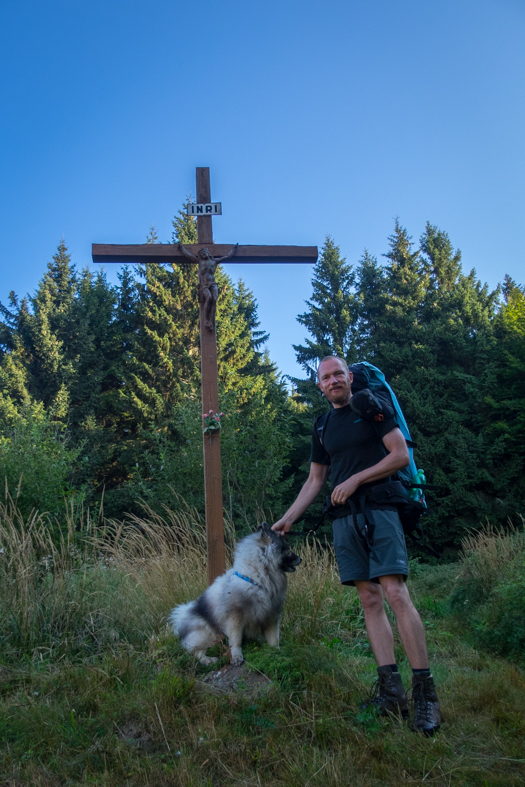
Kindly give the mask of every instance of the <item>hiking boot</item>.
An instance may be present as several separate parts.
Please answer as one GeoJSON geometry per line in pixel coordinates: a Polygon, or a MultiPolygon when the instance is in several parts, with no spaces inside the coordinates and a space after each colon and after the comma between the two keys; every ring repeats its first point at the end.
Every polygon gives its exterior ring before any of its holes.
{"type": "Polygon", "coordinates": [[[391,714],[400,715],[404,718],[408,718],[408,702],[406,693],[404,689],[401,676],[399,672],[393,672],[388,666],[377,668],[378,678],[372,690],[369,701],[366,705],[367,708],[373,707],[377,708],[381,715],[386,715],[391,714]]]}
{"type": "Polygon", "coordinates": [[[412,681],[412,699],[414,706],[414,719],[413,726],[415,730],[422,732],[427,736],[431,736],[440,728],[441,722],[441,716],[440,707],[435,688],[434,680],[432,675],[414,674],[412,681]]]}

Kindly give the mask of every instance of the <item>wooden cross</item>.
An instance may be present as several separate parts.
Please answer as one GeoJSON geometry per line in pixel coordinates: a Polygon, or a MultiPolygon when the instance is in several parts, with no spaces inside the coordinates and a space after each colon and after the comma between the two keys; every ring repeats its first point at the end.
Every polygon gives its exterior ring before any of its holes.
{"type": "MultiPolygon", "coordinates": [[[[182,246],[171,244],[111,245],[103,244],[92,244],[92,258],[95,263],[188,263],[188,258],[199,265],[200,336],[201,352],[202,413],[219,412],[218,393],[217,352],[213,297],[213,278],[214,264],[218,258],[228,258],[229,263],[315,263],[318,256],[318,247],[290,246],[255,246],[214,244],[212,232],[212,215],[197,215],[198,243],[182,246]]],[[[225,570],[225,555],[220,444],[220,431],[203,435],[205,502],[208,560],[208,578],[209,584],[225,570]]],[[[198,205],[211,205],[209,167],[196,167],[196,196],[198,205]]]]}

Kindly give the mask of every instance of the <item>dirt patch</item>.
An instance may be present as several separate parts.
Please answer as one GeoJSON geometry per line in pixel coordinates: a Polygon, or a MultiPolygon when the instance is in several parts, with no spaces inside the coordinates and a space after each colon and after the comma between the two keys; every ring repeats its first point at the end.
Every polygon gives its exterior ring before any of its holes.
{"type": "Polygon", "coordinates": [[[207,690],[217,693],[224,694],[241,694],[253,696],[262,694],[267,691],[272,684],[269,678],[261,672],[250,671],[247,666],[244,664],[239,666],[226,665],[217,671],[215,670],[210,673],[203,679],[202,683],[207,690]]]}
{"type": "Polygon", "coordinates": [[[117,732],[118,736],[129,744],[135,746],[140,749],[147,749],[152,743],[152,737],[148,732],[141,730],[139,725],[132,721],[131,721],[117,728],[117,732]]]}
{"type": "Polygon", "coordinates": [[[0,665],[0,684],[11,681],[13,679],[14,675],[14,671],[10,670],[6,667],[0,665]]]}

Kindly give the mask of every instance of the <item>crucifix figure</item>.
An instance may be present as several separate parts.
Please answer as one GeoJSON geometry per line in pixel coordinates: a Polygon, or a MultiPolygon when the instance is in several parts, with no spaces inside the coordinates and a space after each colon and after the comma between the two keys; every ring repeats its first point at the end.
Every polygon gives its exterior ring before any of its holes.
{"type": "MultiPolygon", "coordinates": [[[[219,413],[218,392],[217,353],[215,319],[218,290],[214,274],[218,263],[228,260],[232,263],[315,263],[318,255],[317,247],[228,245],[214,244],[212,232],[212,213],[220,213],[211,200],[209,168],[199,166],[196,170],[197,204],[192,206],[192,215],[197,215],[198,243],[185,245],[160,244],[116,245],[92,244],[92,257],[94,262],[105,263],[179,263],[188,264],[188,260],[199,265],[200,342],[201,352],[202,413],[219,413]]],[[[203,436],[205,504],[208,559],[208,578],[209,584],[225,570],[225,556],[220,445],[219,430],[203,436]]]]}
{"type": "Polygon", "coordinates": [[[200,249],[197,255],[195,255],[186,249],[183,245],[179,244],[178,247],[180,251],[193,261],[198,263],[198,302],[204,304],[204,327],[211,332],[215,329],[215,318],[218,295],[218,288],[215,278],[215,271],[218,264],[223,261],[232,257],[237,249],[238,244],[231,249],[229,253],[219,258],[213,258],[208,248],[200,249]]]}

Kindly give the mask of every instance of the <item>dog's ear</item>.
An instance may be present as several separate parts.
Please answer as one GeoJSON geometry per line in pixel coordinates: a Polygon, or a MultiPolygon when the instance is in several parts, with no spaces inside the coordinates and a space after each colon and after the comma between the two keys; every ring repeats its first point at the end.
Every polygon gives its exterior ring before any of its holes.
{"type": "Polygon", "coordinates": [[[267,522],[262,522],[258,527],[256,532],[258,533],[259,537],[259,541],[260,545],[265,547],[272,543],[275,533],[271,529],[267,522]]]}

